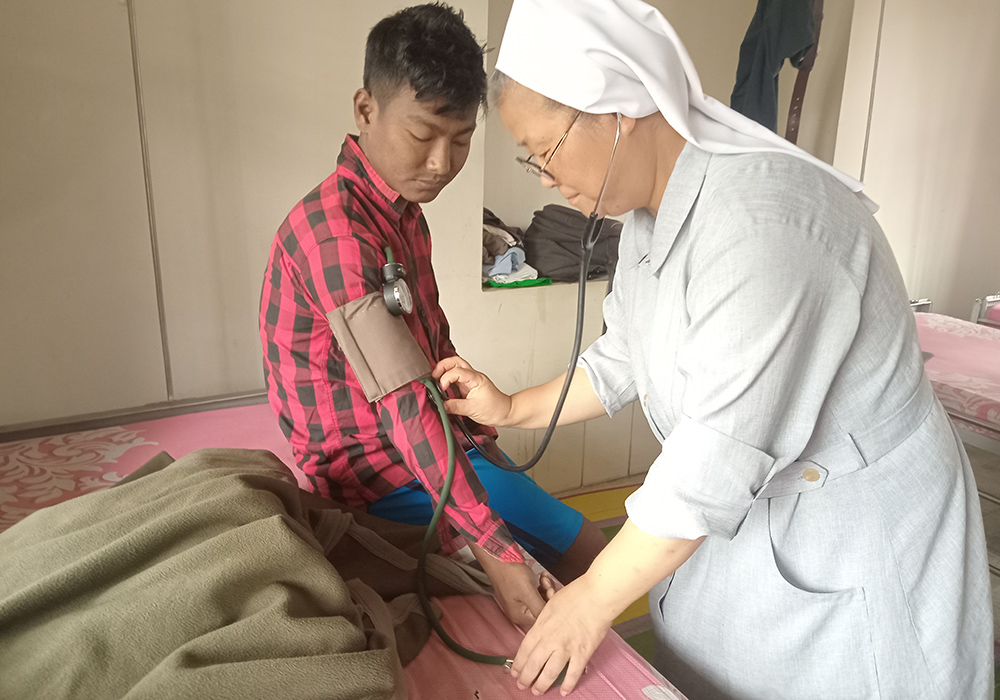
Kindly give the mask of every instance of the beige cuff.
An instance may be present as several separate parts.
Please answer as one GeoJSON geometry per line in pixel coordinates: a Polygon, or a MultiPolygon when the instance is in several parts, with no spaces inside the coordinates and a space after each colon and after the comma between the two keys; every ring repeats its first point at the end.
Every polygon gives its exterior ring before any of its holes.
{"type": "Polygon", "coordinates": [[[404,385],[430,375],[431,369],[429,361],[409,330],[402,317],[393,316],[386,307],[380,291],[352,301],[327,314],[332,331],[360,383],[369,402],[375,402],[404,385]]]}

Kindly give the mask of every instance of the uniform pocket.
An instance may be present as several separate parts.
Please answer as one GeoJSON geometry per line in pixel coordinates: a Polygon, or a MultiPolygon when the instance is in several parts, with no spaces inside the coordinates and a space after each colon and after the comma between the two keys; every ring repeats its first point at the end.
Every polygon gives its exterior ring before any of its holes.
{"type": "MultiPolygon", "coordinates": [[[[858,544],[858,532],[869,526],[861,521],[856,528],[842,527],[823,509],[811,508],[805,501],[817,499],[812,493],[754,502],[738,534],[731,540],[711,536],[675,574],[672,582],[660,586],[650,601],[657,635],[657,666],[689,696],[728,700],[870,700],[880,697],[873,645],[872,601],[868,590],[870,568],[879,568],[871,552],[858,544]]],[[[856,509],[843,515],[854,521],[856,509]]]]}
{"type": "Polygon", "coordinates": [[[756,503],[739,537],[748,536],[744,546],[736,548],[732,571],[739,572],[730,583],[730,591],[736,606],[732,628],[722,638],[731,678],[750,678],[744,697],[805,699],[810,698],[857,700],[879,697],[866,593],[863,587],[829,591],[816,590],[791,575],[775,543],[784,540],[784,533],[772,532],[771,501],[756,503]]]}

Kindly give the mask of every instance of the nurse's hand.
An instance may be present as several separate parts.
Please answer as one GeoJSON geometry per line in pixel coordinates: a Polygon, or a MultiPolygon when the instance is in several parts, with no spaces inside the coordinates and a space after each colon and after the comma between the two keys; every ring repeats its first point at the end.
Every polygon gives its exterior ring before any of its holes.
{"type": "Polygon", "coordinates": [[[585,574],[554,594],[542,610],[536,622],[526,635],[514,660],[512,672],[520,689],[531,688],[534,694],[539,695],[547,691],[567,664],[568,669],[560,690],[564,696],[574,689],[588,662],[609,629],[614,619],[613,606],[599,596],[585,574]]]}
{"type": "Polygon", "coordinates": [[[455,356],[440,361],[431,374],[438,382],[443,392],[454,384],[463,398],[459,399],[447,399],[444,403],[445,409],[449,414],[466,416],[480,424],[494,426],[506,426],[511,408],[511,397],[498,390],[491,380],[484,374],[476,370],[461,357],[455,356]]]}

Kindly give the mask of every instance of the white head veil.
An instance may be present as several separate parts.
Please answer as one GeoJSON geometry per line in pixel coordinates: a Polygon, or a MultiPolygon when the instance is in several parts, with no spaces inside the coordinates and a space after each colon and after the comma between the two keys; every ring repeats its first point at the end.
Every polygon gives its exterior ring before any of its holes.
{"type": "Polygon", "coordinates": [[[862,193],[862,183],[810,155],[763,126],[704,94],[695,67],[674,29],[656,9],[640,0],[514,0],[495,68],[517,82],[553,100],[587,113],[615,113],[640,118],[658,111],[683,138],[708,152],[726,154],[768,151],[785,153],[801,158],[829,172],[858,195],[873,213],[878,207],[862,193]]]}

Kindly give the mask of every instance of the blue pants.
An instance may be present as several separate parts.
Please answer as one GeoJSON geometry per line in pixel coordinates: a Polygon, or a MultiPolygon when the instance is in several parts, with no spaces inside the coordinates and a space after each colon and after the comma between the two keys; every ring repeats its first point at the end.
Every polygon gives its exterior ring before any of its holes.
{"type": "MultiPolygon", "coordinates": [[[[544,491],[527,474],[506,471],[490,463],[472,448],[467,454],[476,473],[488,494],[490,507],[505,521],[512,536],[527,552],[544,566],[551,566],[573,544],[583,524],[583,515],[544,491]]],[[[433,513],[432,501],[421,484],[415,480],[369,505],[368,513],[387,520],[417,525],[428,525],[433,513]]]]}

